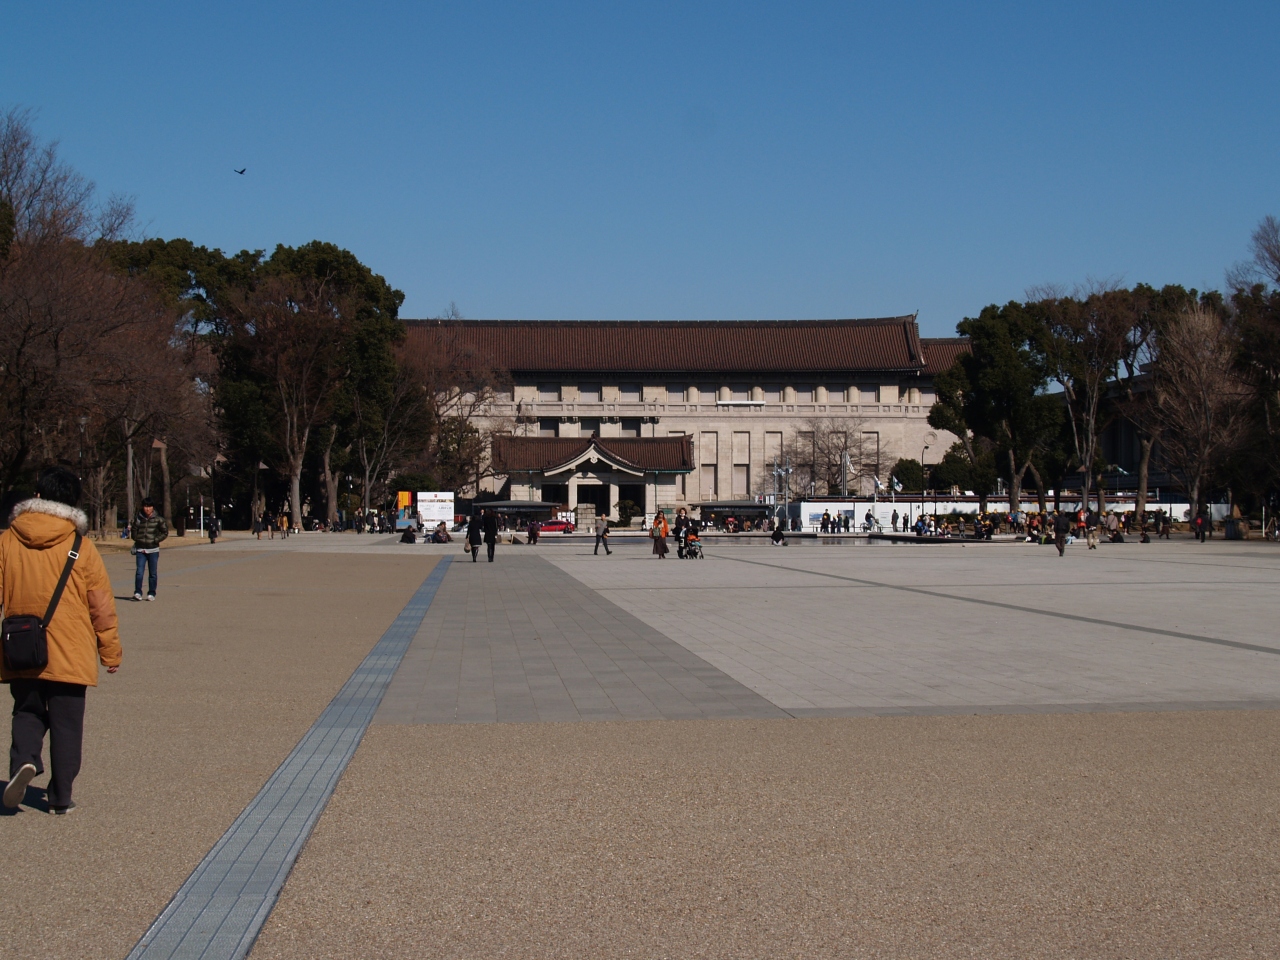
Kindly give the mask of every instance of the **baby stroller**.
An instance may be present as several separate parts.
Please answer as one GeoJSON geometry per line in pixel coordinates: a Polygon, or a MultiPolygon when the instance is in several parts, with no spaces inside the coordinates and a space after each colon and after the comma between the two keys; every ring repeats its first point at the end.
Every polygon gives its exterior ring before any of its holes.
{"type": "Polygon", "coordinates": [[[685,557],[689,559],[704,559],[704,555],[700,539],[697,533],[691,531],[687,537],[685,547],[685,557]]]}

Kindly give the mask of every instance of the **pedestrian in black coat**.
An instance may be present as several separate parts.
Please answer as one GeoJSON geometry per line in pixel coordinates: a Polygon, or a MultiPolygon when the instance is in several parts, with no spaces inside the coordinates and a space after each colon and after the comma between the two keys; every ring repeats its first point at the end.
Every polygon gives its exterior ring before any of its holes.
{"type": "Polygon", "coordinates": [[[498,516],[493,510],[485,510],[483,514],[483,525],[484,541],[487,546],[487,556],[489,562],[493,562],[498,535],[498,516]]]}
{"type": "Polygon", "coordinates": [[[483,523],[481,514],[473,514],[469,522],[467,530],[467,541],[471,549],[471,553],[473,562],[477,562],[480,546],[483,541],[483,523]]]}

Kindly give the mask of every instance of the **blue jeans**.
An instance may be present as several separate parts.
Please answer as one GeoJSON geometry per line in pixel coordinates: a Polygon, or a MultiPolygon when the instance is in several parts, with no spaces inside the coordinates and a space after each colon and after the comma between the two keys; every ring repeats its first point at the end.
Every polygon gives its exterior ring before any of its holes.
{"type": "Polygon", "coordinates": [[[153,553],[144,553],[139,551],[136,556],[135,594],[141,594],[144,570],[148,568],[148,594],[156,595],[158,571],[158,551],[153,553]]]}

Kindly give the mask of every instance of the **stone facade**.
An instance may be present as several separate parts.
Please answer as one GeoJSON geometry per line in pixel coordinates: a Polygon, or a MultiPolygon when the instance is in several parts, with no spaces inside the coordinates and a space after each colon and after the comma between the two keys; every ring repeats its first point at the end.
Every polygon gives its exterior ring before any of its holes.
{"type": "Polygon", "coordinates": [[[926,421],[934,397],[933,374],[949,366],[964,341],[919,339],[914,316],[875,321],[644,323],[510,322],[506,331],[499,322],[455,322],[448,335],[464,337],[484,323],[481,342],[494,354],[503,349],[502,333],[528,338],[507,358],[498,357],[493,366],[506,368],[510,382],[480,414],[490,424],[505,424],[516,436],[578,438],[692,437],[693,464],[687,472],[649,473],[640,482],[605,463],[586,463],[571,478],[500,475],[490,482],[495,492],[507,485],[512,499],[557,500],[573,507],[583,487],[645,484],[645,510],[754,499],[775,491],[774,464],[790,461],[792,495],[837,494],[842,479],[850,495],[869,495],[876,475],[884,480],[898,457],[918,459],[927,443],[927,462],[936,462],[956,438],[931,429],[926,421]],[[558,339],[595,330],[600,334],[600,348],[584,358],[558,339]],[[680,340],[673,350],[661,348],[639,338],[659,334],[680,340]]]}

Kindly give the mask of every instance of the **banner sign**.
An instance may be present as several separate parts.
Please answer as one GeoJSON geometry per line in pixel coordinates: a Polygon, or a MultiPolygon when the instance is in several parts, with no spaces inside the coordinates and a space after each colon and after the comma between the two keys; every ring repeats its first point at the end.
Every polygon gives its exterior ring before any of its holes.
{"type": "Polygon", "coordinates": [[[418,517],[425,526],[432,527],[442,521],[451,526],[455,517],[455,496],[453,491],[447,492],[420,492],[416,493],[418,517]]]}

